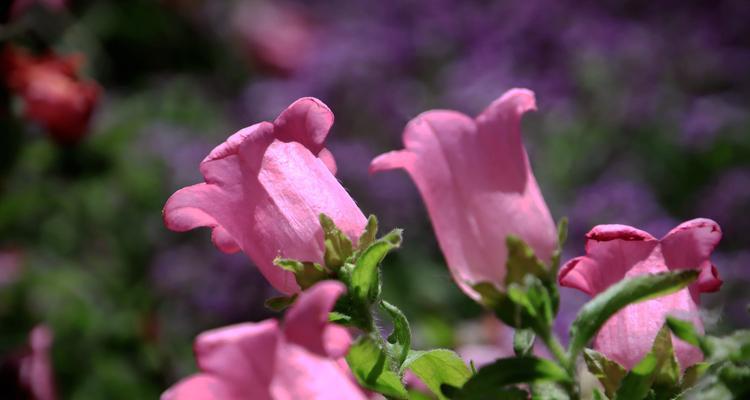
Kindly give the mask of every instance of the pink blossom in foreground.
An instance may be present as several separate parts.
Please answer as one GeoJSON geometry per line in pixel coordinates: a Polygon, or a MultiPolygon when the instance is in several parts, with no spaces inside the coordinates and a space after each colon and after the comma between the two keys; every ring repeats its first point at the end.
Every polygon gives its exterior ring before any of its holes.
{"type": "MultiPolygon", "coordinates": [[[[594,348],[629,369],[633,367],[650,349],[656,335],[663,324],[667,315],[671,315],[692,321],[701,332],[703,327],[699,314],[700,293],[717,291],[722,284],[715,266],[710,261],[711,254],[723,235],[717,222],[707,219],[695,219],[683,223],[675,228],[661,239],[657,239],[646,232],[625,225],[598,225],[587,234],[586,255],[571,260],[564,265],[559,274],[559,283],[563,286],[579,289],[593,297],[624,278],[679,269],[696,269],[700,271],[699,279],[689,287],[673,294],[628,306],[610,319],[601,329],[594,340],[594,348]]],[[[677,357],[683,369],[703,359],[700,350],[673,337],[677,357]]]]}
{"type": "Polygon", "coordinates": [[[534,93],[524,89],[512,89],[496,100],[475,119],[455,111],[437,110],[425,112],[408,123],[403,135],[405,149],[384,154],[374,159],[370,167],[372,172],[400,168],[405,169],[415,182],[426,204],[441,248],[455,281],[471,298],[479,297],[470,287],[475,283],[486,281],[500,285],[504,282],[507,254],[505,240],[508,235],[517,235],[533,248],[539,258],[548,262],[556,246],[556,229],[533,174],[521,139],[520,125],[521,117],[526,111],[535,109],[534,93]]]}
{"type": "Polygon", "coordinates": [[[276,289],[287,294],[298,292],[299,287],[291,273],[272,264],[276,256],[323,263],[324,246],[322,229],[319,224],[319,214],[325,213],[354,241],[365,228],[366,219],[353,200],[335,177],[335,161],[323,144],[333,121],[333,115],[326,105],[314,98],[303,98],[296,101],[280,114],[274,122],[262,122],[238,131],[217,147],[199,165],[206,182],[184,188],[174,193],[166,203],[163,213],[166,226],[174,231],[185,231],[200,227],[212,227],[212,241],[221,251],[231,253],[242,250],[256,263],[262,273],[276,289]]]}
{"type": "Polygon", "coordinates": [[[256,400],[327,399],[365,399],[363,392],[354,382],[342,358],[347,352],[352,339],[343,327],[328,323],[328,315],[336,300],[345,290],[344,284],[333,281],[322,281],[299,295],[298,300],[287,313],[283,325],[275,320],[267,320],[257,323],[245,323],[205,332],[197,337],[194,348],[200,372],[179,382],[162,395],[162,400],[237,400],[252,399],[256,400]]]}

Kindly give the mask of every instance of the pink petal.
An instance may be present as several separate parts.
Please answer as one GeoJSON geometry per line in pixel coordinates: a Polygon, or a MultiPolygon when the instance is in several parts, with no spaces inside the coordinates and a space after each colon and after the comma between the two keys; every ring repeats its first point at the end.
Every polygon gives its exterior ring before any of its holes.
{"type": "Polygon", "coordinates": [[[297,142],[307,147],[310,152],[317,155],[323,148],[323,144],[334,121],[334,116],[330,109],[320,100],[310,97],[306,97],[297,100],[279,115],[274,122],[276,139],[286,142],[297,142]]]}
{"type": "MultiPolygon", "coordinates": [[[[644,357],[647,352],[651,350],[654,338],[663,325],[667,315],[674,315],[683,319],[689,320],[702,332],[703,326],[699,316],[698,309],[688,290],[684,289],[674,294],[630,305],[607,321],[597,335],[594,344],[594,348],[629,369],[644,357]]],[[[701,351],[697,348],[692,346],[673,337],[673,342],[678,360],[683,370],[687,367],[703,360],[701,351]]]]}
{"type": "Polygon", "coordinates": [[[280,339],[280,332],[276,320],[267,320],[259,323],[244,323],[205,332],[197,337],[194,348],[199,368],[204,372],[213,376],[218,379],[235,393],[250,398],[263,398],[267,396],[267,391],[273,376],[273,370],[280,339]]]}
{"type": "Polygon", "coordinates": [[[586,247],[587,255],[571,260],[562,267],[559,273],[558,280],[562,286],[576,288],[590,295],[594,296],[625,277],[647,273],[654,273],[667,271],[666,265],[662,262],[648,258],[658,244],[657,240],[647,233],[631,227],[622,225],[600,225],[595,227],[586,235],[587,239],[586,247]]]}
{"type": "Polygon", "coordinates": [[[217,247],[226,252],[243,251],[250,257],[273,286],[285,294],[298,292],[299,288],[292,274],[273,265],[273,259],[278,256],[322,263],[323,253],[323,238],[318,219],[320,212],[329,215],[340,228],[353,239],[357,238],[366,224],[365,217],[345,190],[331,173],[335,168],[333,157],[321,145],[334,118],[328,108],[317,99],[305,98],[297,101],[281,114],[274,125],[266,122],[257,124],[238,132],[216,148],[204,159],[200,168],[206,182],[179,190],[168,201],[164,209],[164,219],[167,227],[179,232],[204,226],[213,228],[212,238],[217,247]]]}
{"type": "Polygon", "coordinates": [[[346,290],[345,286],[337,281],[323,281],[313,286],[300,294],[299,298],[285,316],[284,334],[288,342],[302,346],[312,353],[322,356],[329,356],[335,358],[345,355],[351,342],[351,337],[343,327],[329,323],[329,313],[333,308],[336,301],[346,290]]]}
{"type": "Polygon", "coordinates": [[[435,232],[454,279],[469,296],[476,298],[477,294],[470,288],[471,284],[483,281],[503,283],[507,251],[504,245],[506,237],[511,234],[519,236],[532,246],[540,258],[549,260],[556,245],[556,232],[554,224],[532,173],[520,137],[520,120],[523,113],[534,108],[533,92],[515,88],[494,102],[474,120],[458,112],[441,110],[422,113],[408,124],[403,134],[405,150],[386,153],[373,160],[370,168],[372,172],[403,167],[416,183],[427,206],[435,232]]]}
{"type": "Polygon", "coordinates": [[[337,174],[337,167],[335,159],[333,155],[327,148],[323,148],[318,154],[318,158],[322,161],[333,175],[337,174]]]}
{"type": "Polygon", "coordinates": [[[246,398],[236,394],[220,380],[208,374],[196,374],[182,380],[163,393],[160,399],[163,400],[242,400],[246,398]]]}
{"type": "Polygon", "coordinates": [[[722,237],[722,233],[718,224],[710,219],[699,218],[682,223],[667,234],[661,241],[662,248],[666,262],[670,269],[697,268],[701,270],[697,288],[702,292],[709,292],[718,290],[722,283],[717,270],[710,261],[710,256],[722,237]]]}
{"type": "Polygon", "coordinates": [[[343,399],[362,400],[366,399],[361,389],[353,383],[346,371],[340,368],[337,361],[311,353],[304,348],[288,342],[280,351],[278,355],[278,362],[275,369],[273,382],[270,390],[274,400],[292,400],[303,399],[318,400],[343,399]]]}

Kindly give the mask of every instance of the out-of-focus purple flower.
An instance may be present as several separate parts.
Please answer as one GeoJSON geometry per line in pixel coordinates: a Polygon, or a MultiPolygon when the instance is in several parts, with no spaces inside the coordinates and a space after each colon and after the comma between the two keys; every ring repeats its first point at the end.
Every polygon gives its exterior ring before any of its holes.
{"type": "Polygon", "coordinates": [[[715,220],[721,224],[728,237],[740,237],[750,231],[750,215],[747,211],[747,207],[750,202],[750,168],[738,168],[727,171],[703,192],[697,205],[697,211],[715,220]]]}
{"type": "Polygon", "coordinates": [[[687,112],[685,117],[682,121],[682,133],[681,140],[683,144],[691,147],[704,148],[711,144],[714,139],[727,124],[731,124],[741,119],[743,111],[737,108],[723,99],[714,97],[695,98],[687,112]]]}
{"type": "Polygon", "coordinates": [[[193,167],[198,164],[213,147],[212,143],[204,137],[200,137],[180,127],[158,122],[147,128],[142,136],[142,142],[141,147],[152,153],[159,159],[164,161],[168,169],[169,179],[171,186],[178,187],[187,185],[201,178],[200,172],[193,167]]]}
{"type": "Polygon", "coordinates": [[[191,314],[199,320],[211,325],[231,323],[249,319],[258,320],[269,316],[267,310],[259,306],[268,297],[272,296],[273,292],[257,269],[248,267],[248,259],[240,254],[226,254],[217,252],[206,246],[198,246],[192,244],[167,249],[156,256],[151,269],[151,279],[158,292],[166,299],[174,302],[174,306],[182,309],[186,315],[191,314]]]}
{"type": "Polygon", "coordinates": [[[591,226],[606,223],[640,226],[645,230],[659,236],[664,234],[675,225],[675,220],[667,215],[651,192],[643,185],[634,181],[622,180],[616,180],[610,177],[604,177],[597,182],[580,190],[579,194],[567,212],[571,224],[569,237],[574,241],[583,236],[591,226]]]}

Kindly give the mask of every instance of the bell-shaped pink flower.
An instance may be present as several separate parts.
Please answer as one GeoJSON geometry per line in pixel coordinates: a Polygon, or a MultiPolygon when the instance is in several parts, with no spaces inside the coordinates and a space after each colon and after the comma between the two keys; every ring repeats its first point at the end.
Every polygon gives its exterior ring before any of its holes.
{"type": "Polygon", "coordinates": [[[194,348],[200,372],[179,382],[162,395],[162,400],[236,400],[255,399],[259,400],[326,399],[366,399],[364,393],[355,383],[342,358],[348,350],[351,339],[344,327],[328,323],[328,315],[336,300],[345,290],[344,284],[333,281],[322,281],[299,295],[298,300],[287,313],[283,325],[272,319],[256,323],[244,323],[202,333],[196,340],[194,348]]]}
{"type": "Polygon", "coordinates": [[[521,139],[520,118],[526,111],[536,109],[533,91],[522,89],[514,89],[507,92],[474,119],[456,111],[436,110],[425,112],[409,122],[403,134],[405,149],[380,155],[372,161],[370,168],[372,172],[398,168],[404,168],[415,182],[426,204],[439,243],[455,281],[472,298],[478,297],[470,285],[484,281],[502,284],[506,273],[507,250],[505,242],[507,235],[516,235],[528,243],[541,260],[547,261],[551,258],[557,242],[555,226],[533,174],[521,139]]]}
{"type": "MultiPolygon", "coordinates": [[[[690,286],[673,294],[630,305],[622,310],[605,323],[594,339],[594,348],[629,369],[642,359],[651,348],[656,335],[664,323],[667,314],[691,321],[702,332],[703,326],[699,314],[700,293],[717,291],[722,284],[715,266],[710,262],[710,254],[723,236],[717,222],[707,219],[695,219],[683,223],[675,228],[661,239],[657,239],[646,232],[625,225],[598,225],[587,234],[586,255],[572,259],[561,268],[558,278],[560,285],[578,289],[593,297],[620,280],[639,275],[663,272],[680,269],[696,269],[700,271],[699,279],[690,286]]],[[[682,369],[686,368],[702,360],[701,350],[673,337],[677,357],[682,369]]]]}
{"type": "Polygon", "coordinates": [[[262,273],[276,289],[287,294],[298,292],[299,287],[291,273],[272,264],[276,256],[323,263],[324,239],[318,215],[324,213],[331,217],[338,227],[354,241],[366,226],[366,219],[351,197],[335,178],[335,160],[323,144],[333,121],[333,114],[325,104],[315,98],[303,98],[296,101],[280,114],[274,122],[262,122],[239,131],[215,149],[199,164],[206,182],[184,188],[174,193],[166,203],[163,213],[166,226],[174,231],[185,231],[200,227],[212,227],[212,241],[222,251],[230,253],[242,250],[256,263],[262,273]]]}

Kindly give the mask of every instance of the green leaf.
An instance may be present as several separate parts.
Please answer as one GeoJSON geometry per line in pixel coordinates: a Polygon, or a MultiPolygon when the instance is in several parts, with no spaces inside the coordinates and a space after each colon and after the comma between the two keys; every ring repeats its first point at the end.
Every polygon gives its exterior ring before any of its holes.
{"type": "Polygon", "coordinates": [[[697,278],[698,272],[694,270],[680,270],[682,271],[643,275],[623,280],[613,285],[590,301],[586,303],[578,314],[570,329],[570,344],[569,351],[571,360],[575,360],[577,356],[583,348],[594,336],[605,322],[613,315],[628,305],[673,293],[687,286],[697,278]]]}
{"type": "Polygon", "coordinates": [[[400,247],[401,239],[401,230],[394,230],[382,238],[374,242],[357,258],[355,267],[351,273],[351,286],[354,296],[365,303],[374,303],[380,294],[380,279],[378,266],[390,250],[400,247]]]}
{"type": "Polygon", "coordinates": [[[531,390],[532,394],[531,399],[534,400],[569,400],[570,398],[568,394],[558,385],[550,382],[539,382],[531,385],[531,390]]]}
{"type": "Polygon", "coordinates": [[[334,271],[339,269],[353,253],[353,246],[348,236],[338,229],[331,218],[324,214],[320,214],[319,218],[322,229],[323,227],[325,249],[324,260],[327,267],[334,271]]]}
{"type": "Polygon", "coordinates": [[[656,356],[652,353],[647,353],[645,357],[637,364],[633,368],[624,378],[620,387],[617,391],[615,397],[616,400],[640,400],[645,398],[649,392],[654,379],[656,370],[658,366],[658,361],[656,356]]]}
{"type": "Polygon", "coordinates": [[[501,387],[489,388],[488,390],[481,393],[476,393],[468,395],[463,392],[457,387],[446,384],[441,386],[441,391],[446,398],[456,400],[525,400],[529,399],[529,393],[521,389],[515,387],[499,388],[501,387]]]}
{"type": "Polygon", "coordinates": [[[681,380],[680,386],[683,391],[687,390],[694,386],[698,381],[705,373],[709,369],[710,364],[703,362],[692,365],[687,368],[684,373],[681,380]]]}
{"type": "Polygon", "coordinates": [[[288,307],[293,304],[297,297],[297,293],[293,295],[288,297],[284,296],[274,297],[267,299],[264,304],[266,308],[270,309],[270,310],[278,312],[282,311],[288,307]]]}
{"type": "Polygon", "coordinates": [[[333,311],[329,313],[329,322],[334,323],[342,324],[343,325],[347,325],[351,324],[352,318],[351,316],[340,312],[333,311]]]}
{"type": "Polygon", "coordinates": [[[368,218],[366,227],[364,231],[359,238],[357,245],[359,250],[366,249],[371,243],[375,241],[378,229],[378,221],[375,215],[370,215],[368,218]]]}
{"type": "Polygon", "coordinates": [[[530,354],[533,348],[535,339],[535,335],[532,330],[526,329],[516,329],[514,334],[513,343],[514,353],[518,356],[525,356],[530,354]]]}
{"type": "Polygon", "coordinates": [[[305,290],[318,282],[329,278],[328,272],[319,264],[311,262],[303,262],[291,259],[277,258],[273,261],[275,265],[293,273],[296,281],[302,290],[305,290]]]}
{"type": "Polygon", "coordinates": [[[411,343],[411,332],[408,320],[401,310],[395,306],[385,301],[381,301],[381,306],[389,315],[393,322],[394,326],[392,334],[388,337],[388,341],[392,346],[394,358],[396,361],[399,367],[403,364],[409,354],[411,343]]]}
{"type": "Polygon", "coordinates": [[[702,344],[701,336],[696,332],[694,327],[691,322],[679,319],[671,316],[667,316],[666,323],[669,328],[676,337],[692,345],[700,348],[702,344]]]}
{"type": "Polygon", "coordinates": [[[594,388],[592,393],[593,397],[594,400],[606,400],[606,397],[596,388],[594,388]]]}
{"type": "Polygon", "coordinates": [[[604,388],[607,397],[612,398],[620,385],[622,380],[627,374],[625,368],[615,361],[609,359],[601,353],[591,349],[584,349],[583,354],[584,360],[590,372],[597,378],[604,388]]]}
{"type": "Polygon", "coordinates": [[[389,369],[389,361],[385,352],[369,337],[363,336],[352,346],[346,358],[348,364],[353,374],[361,386],[366,388],[394,398],[403,399],[408,399],[408,393],[400,379],[399,375],[389,369]]]}
{"type": "Polygon", "coordinates": [[[466,399],[485,398],[484,393],[495,393],[496,390],[505,386],[523,383],[532,383],[548,381],[553,382],[570,383],[570,378],[565,370],[557,364],[549,360],[529,356],[524,357],[506,358],[497,360],[493,363],[485,366],[479,370],[477,374],[470,378],[453,398],[466,399]]]}
{"type": "Polygon", "coordinates": [[[404,369],[409,369],[441,400],[446,398],[441,391],[441,386],[445,384],[456,387],[462,386],[470,377],[471,373],[462,359],[455,353],[449,350],[440,349],[425,351],[412,351],[404,364],[404,369]]]}

